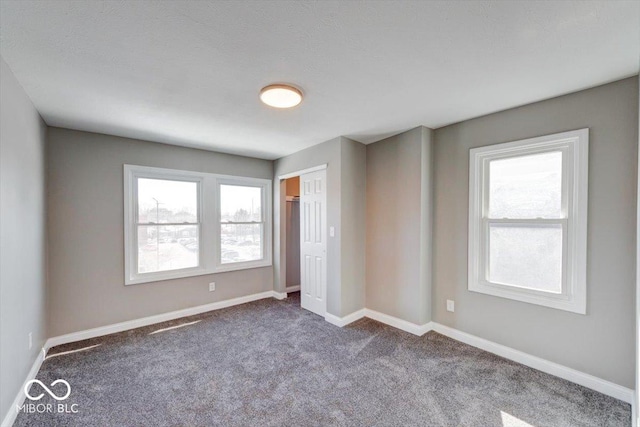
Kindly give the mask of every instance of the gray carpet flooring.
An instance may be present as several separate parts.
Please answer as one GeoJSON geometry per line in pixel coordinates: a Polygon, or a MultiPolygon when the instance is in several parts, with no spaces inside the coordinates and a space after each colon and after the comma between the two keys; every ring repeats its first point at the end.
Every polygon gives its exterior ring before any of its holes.
{"type": "MultiPolygon", "coordinates": [[[[434,332],[418,337],[365,318],[344,328],[335,327],[320,317],[299,308],[299,294],[282,301],[269,299],[51,349],[37,378],[47,385],[61,377],[71,385],[71,395],[64,402],[56,402],[46,392],[39,404],[65,404],[78,413],[19,413],[15,426],[413,426],[631,426],[631,412],[628,404],[447,338],[434,332]],[[71,354],[63,352],[88,348],[71,354]]],[[[59,384],[51,389],[61,395],[65,388],[59,384]]],[[[41,393],[34,384],[32,395],[41,393]]]]}

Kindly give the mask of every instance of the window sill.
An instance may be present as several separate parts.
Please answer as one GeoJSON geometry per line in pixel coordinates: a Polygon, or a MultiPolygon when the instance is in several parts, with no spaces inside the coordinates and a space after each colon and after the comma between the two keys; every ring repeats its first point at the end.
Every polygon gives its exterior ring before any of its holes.
{"type": "Polygon", "coordinates": [[[211,269],[197,269],[174,272],[166,274],[156,274],[128,279],[125,279],[125,286],[148,283],[180,279],[198,276],[211,275],[221,273],[231,272],[258,268],[271,267],[273,263],[270,261],[261,261],[259,262],[245,263],[234,265],[226,265],[211,269]]]}
{"type": "Polygon", "coordinates": [[[225,264],[220,265],[216,267],[214,273],[219,273],[237,271],[241,270],[268,267],[272,266],[272,260],[258,260],[260,261],[241,262],[225,264]]]}
{"type": "Polygon", "coordinates": [[[571,312],[584,315],[586,314],[586,298],[577,295],[569,296],[565,294],[556,294],[546,293],[520,288],[497,285],[487,282],[479,282],[475,281],[469,283],[468,287],[469,291],[498,297],[552,308],[571,312]]]}

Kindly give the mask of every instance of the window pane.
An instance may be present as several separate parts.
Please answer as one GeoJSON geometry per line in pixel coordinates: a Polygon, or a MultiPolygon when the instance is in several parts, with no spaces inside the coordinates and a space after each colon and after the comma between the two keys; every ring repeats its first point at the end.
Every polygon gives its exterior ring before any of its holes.
{"type": "Polygon", "coordinates": [[[259,260],[263,258],[263,249],[262,245],[263,237],[263,224],[221,224],[221,260],[222,264],[259,260]]]}
{"type": "Polygon", "coordinates": [[[562,162],[562,152],[550,152],[547,153],[490,161],[490,189],[489,214],[490,218],[561,218],[562,162]]]}
{"type": "Polygon", "coordinates": [[[198,226],[192,225],[184,226],[138,226],[138,273],[146,273],[195,267],[199,266],[199,243],[198,226]]]}
{"type": "Polygon", "coordinates": [[[222,222],[249,222],[253,221],[262,222],[262,217],[261,196],[262,188],[258,187],[231,185],[220,185],[221,217],[222,222]]]}
{"type": "Polygon", "coordinates": [[[542,226],[519,226],[490,224],[489,231],[489,282],[516,286],[550,292],[558,293],[562,291],[562,225],[542,226]]]}
{"type": "Polygon", "coordinates": [[[198,184],[194,182],[179,181],[156,179],[138,178],[138,221],[141,223],[181,223],[185,222],[194,223],[198,222],[197,216],[198,196],[198,184]]]}

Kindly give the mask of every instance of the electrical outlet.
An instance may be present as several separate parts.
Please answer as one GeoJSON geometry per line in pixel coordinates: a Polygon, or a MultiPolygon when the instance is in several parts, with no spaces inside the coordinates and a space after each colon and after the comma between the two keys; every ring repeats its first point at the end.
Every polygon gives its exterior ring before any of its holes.
{"type": "Polygon", "coordinates": [[[455,310],[455,304],[453,300],[448,300],[447,299],[446,304],[447,311],[452,312],[456,311],[455,310]]]}
{"type": "Polygon", "coordinates": [[[211,282],[210,284],[209,282],[209,291],[211,292],[215,291],[215,282],[211,282]]]}
{"type": "Polygon", "coordinates": [[[32,333],[31,331],[28,335],[29,345],[29,349],[32,349],[33,344],[32,333]]]}

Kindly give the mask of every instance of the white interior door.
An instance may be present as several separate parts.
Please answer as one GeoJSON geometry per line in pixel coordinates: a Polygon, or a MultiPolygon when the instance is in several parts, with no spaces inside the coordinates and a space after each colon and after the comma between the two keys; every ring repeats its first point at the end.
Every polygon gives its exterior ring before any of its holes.
{"type": "Polygon", "coordinates": [[[301,229],[300,236],[301,242],[300,246],[301,254],[301,307],[324,317],[326,311],[326,254],[327,248],[326,235],[326,169],[300,175],[300,225],[301,229]]]}

